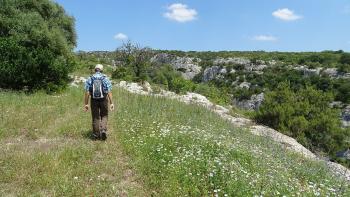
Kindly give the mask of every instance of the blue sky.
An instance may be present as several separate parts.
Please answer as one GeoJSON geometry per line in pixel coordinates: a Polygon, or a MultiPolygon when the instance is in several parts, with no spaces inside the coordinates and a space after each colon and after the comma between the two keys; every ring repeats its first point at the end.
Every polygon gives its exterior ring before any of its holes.
{"type": "Polygon", "coordinates": [[[350,0],[215,0],[184,0],[180,1],[160,0],[55,0],[71,15],[75,17],[78,42],[77,50],[91,51],[96,50],[114,50],[128,39],[141,45],[157,49],[209,51],[231,50],[246,51],[260,50],[271,51],[308,51],[339,50],[350,51],[350,0]]]}

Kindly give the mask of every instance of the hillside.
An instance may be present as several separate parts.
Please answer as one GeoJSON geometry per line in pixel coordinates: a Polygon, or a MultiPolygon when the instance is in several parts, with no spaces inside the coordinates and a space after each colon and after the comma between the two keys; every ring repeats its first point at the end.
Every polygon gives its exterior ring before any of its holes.
{"type": "MultiPolygon", "coordinates": [[[[95,1],[80,3],[76,1],[58,0],[0,0],[0,196],[245,196],[350,196],[350,59],[348,35],[343,27],[350,10],[343,2],[317,4],[317,10],[313,3],[291,4],[287,2],[279,5],[258,1],[265,9],[255,6],[258,10],[252,9],[251,3],[213,2],[201,3],[188,1],[172,3],[159,1],[141,2],[95,1]],[[92,135],[91,114],[86,112],[88,95],[83,91],[83,84],[89,75],[99,71],[107,74],[113,88],[113,98],[116,110],[112,104],[108,124],[108,138],[106,142],[105,126],[100,124],[101,136],[92,135]],[[213,50],[256,49],[277,51],[200,51],[213,50]],[[131,38],[159,47],[155,49],[132,42],[131,38]],[[114,49],[119,42],[120,47],[113,51],[80,51],[85,50],[114,49]],[[321,52],[278,52],[314,50],[321,52]],[[167,49],[200,50],[194,51],[160,50],[167,49]],[[249,28],[234,28],[250,23],[249,28]],[[262,31],[261,25],[268,27],[269,32],[262,31]],[[319,31],[315,37],[315,30],[324,28],[328,31],[319,31]],[[324,9],[329,15],[315,11],[324,9]]],[[[93,90],[109,90],[111,84],[103,78],[93,79],[93,90]]],[[[94,113],[94,130],[98,130],[94,113]]]]}
{"type": "Polygon", "coordinates": [[[113,52],[100,51],[92,52],[78,52],[77,56],[81,63],[80,69],[88,73],[87,65],[91,66],[96,63],[101,62],[106,65],[113,78],[117,80],[136,81],[147,81],[161,88],[181,94],[188,92],[195,92],[205,96],[214,103],[226,106],[232,106],[233,113],[242,114],[259,123],[270,127],[293,138],[317,155],[350,167],[350,155],[346,154],[350,144],[350,53],[341,51],[305,52],[292,52],[236,51],[204,52],[162,51],[139,47],[131,43],[127,43],[113,52]]]}
{"type": "Polygon", "coordinates": [[[149,96],[140,96],[129,93],[116,87],[114,91],[118,110],[110,115],[110,137],[107,142],[92,141],[87,137],[90,130],[90,114],[81,112],[82,89],[72,87],[60,95],[48,95],[41,93],[26,95],[21,93],[1,92],[0,103],[2,108],[0,138],[1,149],[0,164],[0,193],[7,195],[59,195],[111,195],[148,196],[152,194],[156,196],[177,196],[188,195],[192,196],[215,195],[223,196],[282,195],[313,195],[346,196],[350,193],[348,182],[342,180],[332,174],[324,163],[307,159],[266,138],[253,135],[245,129],[234,126],[216,114],[200,106],[187,105],[175,100],[149,96]]]}

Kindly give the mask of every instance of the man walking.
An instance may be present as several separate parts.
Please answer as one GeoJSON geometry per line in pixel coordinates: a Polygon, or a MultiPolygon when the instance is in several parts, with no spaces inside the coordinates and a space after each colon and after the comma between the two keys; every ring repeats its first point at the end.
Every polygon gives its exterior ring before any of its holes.
{"type": "Polygon", "coordinates": [[[86,80],[85,85],[85,93],[84,102],[85,106],[84,107],[85,111],[88,111],[89,107],[88,102],[89,104],[89,97],[91,97],[90,102],[92,117],[92,125],[93,129],[92,138],[97,139],[107,140],[107,132],[108,110],[108,102],[110,105],[110,109],[114,111],[114,106],[112,98],[112,86],[110,81],[106,75],[102,74],[103,70],[103,65],[97,64],[95,67],[95,73],[86,80]]]}

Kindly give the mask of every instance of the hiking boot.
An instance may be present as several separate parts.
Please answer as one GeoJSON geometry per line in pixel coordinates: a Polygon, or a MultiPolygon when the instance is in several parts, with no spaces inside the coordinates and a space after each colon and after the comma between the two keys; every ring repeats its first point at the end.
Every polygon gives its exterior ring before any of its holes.
{"type": "Polygon", "coordinates": [[[91,135],[91,139],[93,140],[97,140],[101,138],[100,137],[99,133],[95,132],[94,131],[91,135]]]}
{"type": "Polygon", "coordinates": [[[105,141],[107,138],[107,134],[105,130],[102,130],[101,133],[101,140],[105,141]]]}

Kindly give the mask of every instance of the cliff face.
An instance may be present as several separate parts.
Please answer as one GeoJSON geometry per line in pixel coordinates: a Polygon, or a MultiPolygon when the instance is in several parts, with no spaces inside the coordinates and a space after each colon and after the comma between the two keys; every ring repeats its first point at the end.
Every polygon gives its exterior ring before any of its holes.
{"type": "MultiPolygon", "coordinates": [[[[151,63],[168,64],[181,73],[184,78],[189,80],[193,79],[196,75],[201,74],[201,80],[205,83],[215,80],[221,80],[225,81],[227,76],[238,72],[231,65],[237,65],[241,67],[242,71],[249,73],[254,73],[260,75],[264,74],[264,70],[271,67],[275,66],[279,63],[273,60],[269,61],[257,60],[253,62],[246,58],[234,57],[236,58],[217,58],[212,61],[212,65],[205,68],[200,67],[201,58],[181,57],[164,53],[160,53],[151,58],[151,63]]],[[[350,73],[344,73],[340,72],[335,68],[310,68],[306,65],[288,65],[287,67],[292,70],[296,70],[303,73],[304,77],[317,76],[327,76],[333,79],[346,79],[350,78],[350,73]]],[[[254,94],[248,99],[242,99],[232,98],[232,104],[241,109],[248,110],[257,110],[264,100],[264,92],[258,94],[254,94]]],[[[248,81],[245,81],[246,75],[237,76],[236,81],[233,82],[234,88],[243,89],[243,88],[250,89],[252,84],[248,81]],[[242,79],[245,80],[242,82],[237,82],[242,79]]],[[[350,127],[350,108],[345,106],[344,106],[340,117],[342,121],[342,125],[345,127],[350,127]]]]}
{"type": "Polygon", "coordinates": [[[194,78],[194,76],[195,76],[201,72],[201,67],[198,65],[201,60],[198,58],[180,57],[174,56],[164,53],[160,53],[151,58],[151,62],[154,63],[168,64],[170,65],[176,70],[180,72],[184,78],[189,80],[194,78]]]}

